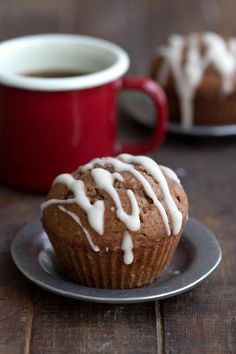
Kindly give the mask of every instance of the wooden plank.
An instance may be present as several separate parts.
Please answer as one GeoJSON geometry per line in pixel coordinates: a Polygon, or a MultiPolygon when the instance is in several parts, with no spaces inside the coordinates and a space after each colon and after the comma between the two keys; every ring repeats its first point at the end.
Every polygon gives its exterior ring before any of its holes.
{"type": "MultiPolygon", "coordinates": [[[[31,346],[32,353],[102,353],[153,353],[162,353],[161,341],[157,343],[156,335],[161,336],[159,312],[159,307],[155,308],[154,304],[148,304],[124,306],[97,305],[62,299],[38,290],[35,301],[36,305],[34,313],[31,346]]],[[[62,2],[60,10],[60,29],[71,30],[76,33],[85,34],[101,37],[115,42],[135,54],[135,49],[133,45],[135,39],[137,46],[137,41],[134,37],[139,22],[133,18],[132,31],[130,31],[130,13],[125,1],[113,2],[101,1],[97,2],[89,1],[82,3],[75,3],[62,2]]],[[[142,19],[142,11],[146,4],[141,1],[139,5],[139,19],[142,19]]],[[[138,33],[145,30],[144,22],[138,33]]],[[[134,11],[134,1],[130,6],[134,11]]]]}
{"type": "Polygon", "coordinates": [[[188,293],[169,300],[162,301],[161,310],[164,323],[164,335],[165,349],[167,353],[196,353],[217,354],[236,353],[235,325],[236,311],[235,305],[236,285],[235,271],[236,267],[235,218],[235,205],[236,189],[235,185],[236,175],[236,168],[233,162],[235,158],[235,139],[220,140],[195,140],[195,144],[190,144],[190,140],[169,139],[169,141],[158,155],[158,159],[176,168],[180,167],[184,169],[186,174],[183,181],[185,187],[189,195],[191,215],[195,217],[204,223],[215,232],[223,248],[223,260],[219,269],[202,285],[188,293]],[[175,153],[173,158],[171,151],[175,153]]]}
{"type": "Polygon", "coordinates": [[[119,353],[142,354],[161,353],[161,351],[157,351],[156,330],[155,321],[156,321],[154,303],[125,305],[113,305],[95,304],[71,300],[59,297],[55,295],[51,295],[43,291],[37,291],[36,304],[33,323],[31,348],[33,354],[44,353],[70,354],[77,353],[119,353]]]}
{"type": "Polygon", "coordinates": [[[6,202],[8,193],[10,202],[4,206],[1,202],[0,211],[0,298],[0,353],[6,354],[29,353],[29,342],[31,334],[31,326],[33,306],[32,300],[33,286],[19,272],[13,263],[10,253],[10,247],[11,241],[16,231],[26,222],[39,215],[39,202],[40,198],[35,198],[25,195],[15,193],[15,198],[13,198],[13,193],[7,190],[1,189],[0,195],[3,196],[6,202]]]}

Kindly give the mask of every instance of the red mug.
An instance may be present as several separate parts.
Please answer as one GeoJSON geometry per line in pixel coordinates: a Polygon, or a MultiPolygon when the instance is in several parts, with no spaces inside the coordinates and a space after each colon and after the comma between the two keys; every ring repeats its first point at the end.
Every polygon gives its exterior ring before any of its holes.
{"type": "Polygon", "coordinates": [[[145,153],[155,148],[162,142],[166,128],[167,118],[167,106],[165,96],[161,88],[154,82],[148,78],[136,77],[123,77],[129,66],[129,58],[125,51],[113,44],[103,40],[79,35],[36,35],[5,41],[0,44],[0,179],[9,185],[26,190],[42,192],[48,190],[55,176],[63,172],[71,172],[80,165],[96,157],[114,155],[124,152],[135,154],[145,153]],[[149,141],[127,145],[123,144],[117,140],[117,117],[116,108],[118,91],[128,89],[142,91],[151,96],[156,108],[157,117],[156,126],[149,141]],[[47,71],[56,76],[55,72],[73,72],[75,76],[67,77],[42,77],[47,71]],[[78,70],[87,74],[78,76],[78,70]]]}

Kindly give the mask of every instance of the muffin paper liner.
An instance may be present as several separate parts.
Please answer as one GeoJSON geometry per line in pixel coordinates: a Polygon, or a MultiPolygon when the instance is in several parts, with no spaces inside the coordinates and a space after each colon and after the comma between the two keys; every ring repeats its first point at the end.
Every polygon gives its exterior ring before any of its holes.
{"type": "Polygon", "coordinates": [[[94,252],[93,250],[83,249],[78,245],[67,242],[63,243],[54,237],[52,239],[55,251],[64,269],[73,280],[79,284],[91,287],[102,288],[121,289],[138,287],[150,283],[161,274],[170,261],[173,255],[180,238],[180,236],[166,236],[158,240],[154,245],[143,247],[133,248],[134,259],[132,264],[126,265],[123,260],[123,250],[113,251],[108,251],[102,250],[98,252],[94,252]]]}

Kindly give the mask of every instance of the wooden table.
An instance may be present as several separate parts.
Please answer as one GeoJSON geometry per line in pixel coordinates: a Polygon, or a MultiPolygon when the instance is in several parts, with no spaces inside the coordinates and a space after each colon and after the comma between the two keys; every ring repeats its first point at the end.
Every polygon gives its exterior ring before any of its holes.
{"type": "MultiPolygon", "coordinates": [[[[159,151],[151,154],[159,163],[168,165],[175,169],[181,168],[184,176],[182,181],[190,200],[190,214],[204,223],[214,231],[223,249],[223,260],[219,269],[204,283],[190,292],[168,300],[126,306],[93,304],[62,298],[42,290],[32,284],[21,275],[14,265],[9,252],[11,242],[17,230],[26,223],[40,215],[39,206],[44,197],[19,192],[0,186],[0,354],[31,353],[67,353],[123,353],[136,354],[151,353],[202,354],[221,354],[236,353],[236,308],[235,304],[236,288],[236,228],[235,224],[236,206],[236,139],[216,139],[193,140],[170,136],[159,151]]],[[[163,41],[170,32],[185,32],[207,28],[229,34],[235,34],[235,6],[233,1],[214,0],[194,1],[183,0],[177,3],[170,0],[157,1],[151,0],[88,1],[84,2],[68,0],[37,2],[26,0],[1,0],[0,5],[0,35],[2,39],[25,34],[41,32],[65,32],[84,33],[109,39],[121,45],[130,53],[132,61],[131,73],[142,74],[146,72],[150,58],[155,46],[163,41]]],[[[137,126],[136,133],[144,133],[143,128],[137,126]]],[[[126,120],[126,126],[135,124],[126,120]]]]}

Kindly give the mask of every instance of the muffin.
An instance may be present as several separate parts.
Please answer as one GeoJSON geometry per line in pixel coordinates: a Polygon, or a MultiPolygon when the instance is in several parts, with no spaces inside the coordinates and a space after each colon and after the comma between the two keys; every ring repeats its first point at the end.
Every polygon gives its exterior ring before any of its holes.
{"type": "Polygon", "coordinates": [[[231,38],[227,40],[214,33],[205,33],[201,34],[192,34],[185,37],[178,35],[173,35],[169,37],[168,44],[158,48],[151,66],[151,74],[152,78],[162,85],[166,92],[168,100],[170,113],[170,121],[180,123],[183,127],[187,129],[194,125],[206,126],[213,125],[221,125],[236,124],[236,38],[231,38]]]}
{"type": "Polygon", "coordinates": [[[161,274],[171,259],[181,236],[188,215],[188,200],[179,180],[173,171],[166,167],[160,166],[149,157],[122,154],[115,158],[108,157],[95,159],[81,167],[71,174],[62,174],[55,179],[46,201],[42,205],[42,223],[61,263],[65,270],[72,279],[80,284],[92,287],[121,289],[137,287],[150,283],[161,274]]]}

